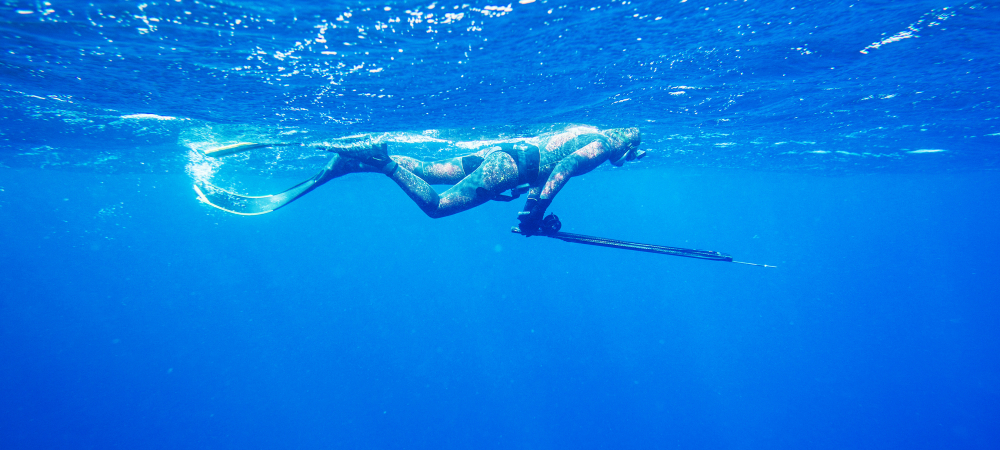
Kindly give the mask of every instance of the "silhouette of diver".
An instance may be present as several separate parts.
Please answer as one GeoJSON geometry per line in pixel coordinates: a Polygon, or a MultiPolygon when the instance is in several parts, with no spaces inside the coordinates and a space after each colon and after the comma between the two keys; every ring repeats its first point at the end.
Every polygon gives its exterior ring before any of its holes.
{"type": "Polygon", "coordinates": [[[270,212],[285,205],[330,180],[350,173],[367,172],[381,172],[393,180],[428,216],[435,218],[444,217],[467,210],[493,200],[510,201],[526,190],[528,194],[523,211],[518,214],[522,234],[544,234],[543,222],[545,211],[558,193],[572,177],[588,173],[606,161],[616,166],[642,158],[646,153],[638,149],[641,138],[638,128],[620,128],[601,130],[590,128],[575,128],[568,131],[521,140],[486,145],[467,155],[442,160],[426,162],[402,155],[389,155],[387,143],[370,138],[348,144],[314,144],[314,146],[336,154],[319,174],[280,194],[258,197],[240,196],[203,183],[194,185],[201,201],[227,211],[249,215],[270,212]],[[439,194],[432,188],[432,184],[453,186],[439,194]],[[513,193],[509,196],[502,193],[509,190],[513,193]]]}

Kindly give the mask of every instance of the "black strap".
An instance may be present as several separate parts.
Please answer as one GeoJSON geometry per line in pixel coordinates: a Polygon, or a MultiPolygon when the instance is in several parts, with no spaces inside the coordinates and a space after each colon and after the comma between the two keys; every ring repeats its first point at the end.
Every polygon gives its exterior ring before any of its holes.
{"type": "MultiPolygon", "coordinates": [[[[513,158],[517,166],[519,175],[517,187],[510,189],[510,194],[501,193],[492,197],[492,200],[498,201],[509,202],[518,198],[530,189],[530,185],[537,179],[539,171],[540,151],[538,147],[534,145],[523,143],[501,143],[495,145],[492,151],[488,152],[486,156],[494,152],[502,152],[506,153],[513,158]]],[[[475,161],[475,167],[479,166],[484,159],[475,157],[479,161],[475,161]]],[[[467,165],[465,164],[468,157],[463,157],[463,166],[467,165]]],[[[472,173],[466,166],[466,173],[472,173]]],[[[470,164],[474,161],[470,159],[470,164]]]]}
{"type": "Polygon", "coordinates": [[[521,142],[516,143],[500,143],[493,146],[497,149],[487,153],[487,157],[491,152],[500,151],[506,153],[512,157],[517,165],[519,174],[518,185],[534,183],[538,177],[540,158],[540,151],[537,146],[521,142]]]}
{"type": "Polygon", "coordinates": [[[524,168],[524,174],[521,174],[519,182],[522,184],[529,184],[533,183],[537,180],[539,172],[540,156],[540,150],[537,146],[525,144],[528,148],[527,148],[520,152],[524,159],[523,165],[519,169],[524,168]]]}

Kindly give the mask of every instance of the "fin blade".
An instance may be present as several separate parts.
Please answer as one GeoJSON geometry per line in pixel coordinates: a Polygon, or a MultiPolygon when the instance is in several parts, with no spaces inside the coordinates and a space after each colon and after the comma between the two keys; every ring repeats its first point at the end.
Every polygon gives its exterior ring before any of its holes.
{"type": "Polygon", "coordinates": [[[231,155],[255,149],[267,147],[273,144],[268,144],[245,142],[240,142],[238,143],[232,144],[216,148],[204,150],[203,153],[208,156],[219,157],[231,155]]]}
{"type": "Polygon", "coordinates": [[[265,196],[244,196],[227,191],[217,187],[206,184],[200,186],[196,184],[193,186],[198,196],[198,200],[208,205],[233,214],[249,216],[265,214],[273,211],[284,204],[271,202],[273,196],[269,195],[265,196]]]}
{"type": "Polygon", "coordinates": [[[278,209],[285,206],[330,180],[329,171],[325,168],[312,177],[280,193],[261,196],[247,196],[234,193],[202,181],[196,181],[193,187],[198,195],[198,200],[215,208],[234,214],[251,216],[264,214],[278,209]]]}
{"type": "Polygon", "coordinates": [[[219,157],[231,155],[262,148],[272,147],[295,146],[300,146],[305,144],[297,142],[256,143],[250,142],[241,142],[211,149],[203,150],[203,153],[208,156],[219,157]]]}

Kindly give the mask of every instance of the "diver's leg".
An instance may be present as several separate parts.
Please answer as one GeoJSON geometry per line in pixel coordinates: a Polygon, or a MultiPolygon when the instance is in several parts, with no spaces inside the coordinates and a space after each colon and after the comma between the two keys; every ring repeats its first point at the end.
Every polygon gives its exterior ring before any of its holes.
{"type": "Polygon", "coordinates": [[[413,158],[402,156],[391,156],[395,162],[421,179],[432,185],[454,185],[476,170],[482,163],[487,150],[483,150],[479,152],[462,156],[434,161],[421,161],[413,158]]]}
{"type": "Polygon", "coordinates": [[[409,170],[397,170],[390,176],[427,215],[433,218],[443,217],[473,208],[488,201],[498,194],[517,185],[519,175],[516,162],[511,156],[503,152],[493,152],[474,171],[448,190],[439,194],[431,188],[430,184],[409,170]]]}
{"type": "MultiPolygon", "coordinates": [[[[421,161],[411,157],[399,155],[387,156],[401,167],[412,173],[429,184],[448,185],[453,185],[459,182],[482,164],[484,155],[488,152],[488,148],[478,152],[462,156],[434,161],[421,161]]],[[[345,150],[331,147],[325,149],[343,157],[344,163],[339,163],[343,172],[337,176],[349,173],[366,172],[379,172],[383,170],[372,163],[378,164],[381,162],[370,162],[354,157],[350,154],[351,150],[345,150]]]]}
{"type": "MultiPolygon", "coordinates": [[[[313,186],[310,190],[333,179],[352,173],[381,172],[383,170],[357,159],[345,156],[334,152],[332,157],[321,171],[309,181],[313,186]]],[[[412,158],[401,156],[391,156],[391,158],[399,164],[401,169],[408,166],[419,165],[421,162],[412,158]]]]}
{"type": "Polygon", "coordinates": [[[434,161],[421,161],[411,157],[393,156],[392,159],[399,164],[400,168],[405,169],[424,181],[433,185],[454,185],[467,175],[462,166],[462,158],[460,157],[434,161]]]}

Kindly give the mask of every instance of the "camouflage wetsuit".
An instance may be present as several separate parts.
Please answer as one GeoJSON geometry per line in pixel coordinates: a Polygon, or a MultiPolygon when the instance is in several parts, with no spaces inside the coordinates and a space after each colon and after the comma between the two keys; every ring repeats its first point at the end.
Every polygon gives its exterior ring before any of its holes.
{"type": "Polygon", "coordinates": [[[599,130],[577,130],[521,141],[484,146],[471,154],[439,161],[425,162],[409,157],[397,155],[361,160],[347,156],[331,163],[331,169],[339,164],[338,176],[348,172],[371,171],[371,166],[391,177],[427,215],[433,218],[448,216],[477,206],[499,197],[503,192],[523,186],[528,188],[528,198],[523,212],[519,214],[522,231],[533,232],[538,230],[546,208],[569,179],[588,172],[607,161],[620,166],[626,161],[641,158],[645,153],[637,149],[640,143],[640,131],[635,128],[599,130]],[[430,187],[434,184],[454,185],[440,194],[430,187]]]}

